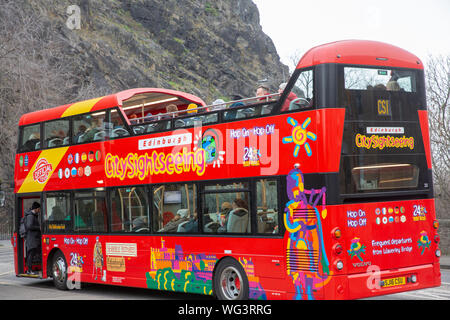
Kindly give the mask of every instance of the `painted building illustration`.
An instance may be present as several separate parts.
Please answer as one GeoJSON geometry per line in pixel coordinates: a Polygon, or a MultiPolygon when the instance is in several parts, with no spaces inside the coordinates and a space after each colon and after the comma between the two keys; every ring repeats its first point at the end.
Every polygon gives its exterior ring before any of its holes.
{"type": "MultiPolygon", "coordinates": [[[[146,273],[147,287],[151,289],[165,290],[181,292],[185,292],[212,295],[212,278],[214,267],[218,259],[215,255],[197,254],[193,254],[185,255],[181,246],[176,244],[174,249],[166,247],[165,240],[161,237],[161,248],[151,248],[150,271],[146,273]]],[[[254,265],[251,259],[239,258],[239,261],[245,270],[249,280],[250,296],[251,299],[266,299],[265,293],[259,282],[259,278],[255,276],[254,265]]]]}

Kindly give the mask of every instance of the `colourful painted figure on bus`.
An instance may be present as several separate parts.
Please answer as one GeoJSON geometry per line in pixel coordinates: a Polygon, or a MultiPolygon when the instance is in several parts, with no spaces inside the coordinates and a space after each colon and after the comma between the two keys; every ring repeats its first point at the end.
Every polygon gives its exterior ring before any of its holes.
{"type": "MultiPolygon", "coordinates": [[[[93,274],[94,280],[97,280],[98,276],[98,270],[100,270],[100,275],[102,275],[104,263],[104,261],[101,241],[100,243],[99,238],[97,235],[96,240],[96,242],[94,246],[93,259],[93,274]]],[[[102,281],[106,281],[106,274],[103,274],[102,281]]]]}
{"type": "Polygon", "coordinates": [[[426,249],[430,247],[431,242],[429,239],[428,235],[426,231],[422,231],[420,234],[420,236],[418,242],[418,246],[421,250],[421,255],[423,255],[425,250],[426,249]]]}
{"type": "Polygon", "coordinates": [[[326,188],[305,190],[304,185],[304,180],[302,172],[297,168],[290,171],[287,177],[287,194],[290,201],[286,205],[284,217],[284,221],[286,229],[289,234],[287,249],[287,274],[291,277],[295,287],[296,293],[293,299],[315,299],[314,294],[322,289],[330,279],[330,265],[324,247],[321,219],[326,218],[327,210],[325,206],[325,196],[326,188]],[[322,200],[321,211],[319,211],[318,205],[320,200],[322,200]]]}
{"type": "Polygon", "coordinates": [[[351,249],[347,251],[351,259],[355,256],[356,256],[362,263],[363,259],[361,255],[366,253],[365,250],[366,246],[361,244],[360,242],[360,238],[356,237],[351,240],[350,248],[351,249]]]}

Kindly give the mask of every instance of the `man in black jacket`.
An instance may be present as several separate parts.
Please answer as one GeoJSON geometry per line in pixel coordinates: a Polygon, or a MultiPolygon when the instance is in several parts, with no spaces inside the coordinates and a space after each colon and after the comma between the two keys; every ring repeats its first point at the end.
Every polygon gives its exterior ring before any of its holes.
{"type": "Polygon", "coordinates": [[[25,221],[26,235],[26,241],[27,253],[26,257],[27,271],[28,274],[35,274],[32,270],[32,266],[33,258],[40,253],[41,239],[41,234],[39,221],[40,205],[38,202],[34,202],[29,210],[25,211],[25,215],[26,217],[25,221]]]}

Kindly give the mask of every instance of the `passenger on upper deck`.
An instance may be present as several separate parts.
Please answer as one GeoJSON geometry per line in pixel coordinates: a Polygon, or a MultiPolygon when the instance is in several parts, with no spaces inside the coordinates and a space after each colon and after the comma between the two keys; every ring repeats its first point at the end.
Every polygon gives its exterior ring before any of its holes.
{"type": "MultiPolygon", "coordinates": [[[[290,103],[294,100],[298,98],[296,94],[295,93],[291,91],[286,98],[286,99],[282,106],[281,111],[282,112],[288,111],[289,109],[290,103]]],[[[279,87],[278,92],[280,95],[282,94],[286,87],[287,83],[281,83],[279,87]]]]}
{"type": "Polygon", "coordinates": [[[101,131],[102,129],[102,122],[100,118],[92,118],[91,121],[91,125],[86,131],[83,137],[83,142],[87,142],[94,141],[95,135],[101,131]]]}
{"type": "MultiPolygon", "coordinates": [[[[232,120],[236,118],[236,116],[237,110],[230,110],[231,111],[227,111],[224,115],[224,119],[227,120],[232,120]]],[[[235,102],[229,106],[229,109],[230,109],[241,107],[246,105],[243,102],[239,101],[237,102],[235,102]]],[[[243,99],[242,96],[238,95],[234,95],[233,97],[232,95],[232,101],[242,100],[243,99]]]]}
{"type": "Polygon", "coordinates": [[[212,106],[211,111],[216,111],[221,110],[226,108],[226,104],[224,100],[222,99],[217,99],[212,103],[213,107],[212,106]]]}
{"type": "Polygon", "coordinates": [[[167,106],[166,107],[166,111],[168,116],[172,118],[178,117],[179,114],[177,112],[179,111],[177,106],[175,104],[171,104],[167,106]]]}

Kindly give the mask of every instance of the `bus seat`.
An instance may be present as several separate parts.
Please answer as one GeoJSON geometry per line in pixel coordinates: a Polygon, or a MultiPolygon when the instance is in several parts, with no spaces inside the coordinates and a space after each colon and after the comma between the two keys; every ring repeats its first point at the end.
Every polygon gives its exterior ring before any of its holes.
{"type": "Polygon", "coordinates": [[[227,232],[232,233],[246,233],[248,229],[249,221],[249,216],[248,211],[242,208],[238,209],[247,211],[244,215],[240,216],[237,215],[233,212],[234,210],[229,213],[229,216],[227,224],[227,232]]]}
{"type": "Polygon", "coordinates": [[[273,105],[264,105],[263,107],[262,105],[261,114],[262,115],[266,115],[270,114],[273,108],[273,105]]]}
{"type": "Polygon", "coordinates": [[[93,141],[97,141],[104,140],[104,139],[106,135],[105,131],[101,131],[96,133],[95,134],[93,140],[93,141]]]}
{"type": "Polygon", "coordinates": [[[75,143],[79,143],[84,142],[84,138],[85,134],[84,132],[83,134],[79,135],[77,141],[75,141],[75,143]]]}
{"type": "Polygon", "coordinates": [[[135,126],[137,127],[133,127],[133,132],[136,134],[140,134],[145,132],[145,127],[143,126],[135,126]]]}
{"type": "Polygon", "coordinates": [[[52,147],[61,146],[63,144],[63,140],[59,138],[55,138],[48,141],[48,147],[52,147]]]}
{"type": "Polygon", "coordinates": [[[182,227],[189,222],[191,221],[189,220],[187,221],[182,222],[178,225],[177,232],[183,232],[183,228],[182,227]]]}
{"type": "Polygon", "coordinates": [[[176,120],[175,121],[175,128],[185,127],[183,126],[185,126],[185,122],[183,120],[179,119],[178,119],[176,120]]]}
{"type": "Polygon", "coordinates": [[[122,128],[116,128],[112,130],[111,138],[118,137],[128,136],[129,134],[129,133],[126,129],[122,128]]]}
{"type": "Polygon", "coordinates": [[[206,118],[204,122],[205,124],[217,122],[218,120],[218,114],[216,113],[212,114],[210,114],[206,116],[206,118]]]}

